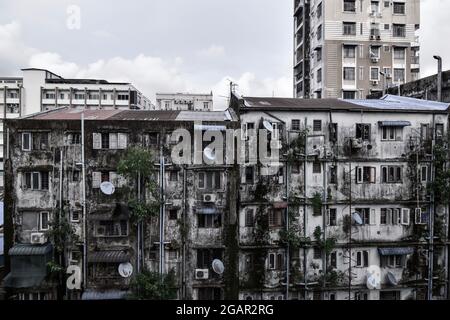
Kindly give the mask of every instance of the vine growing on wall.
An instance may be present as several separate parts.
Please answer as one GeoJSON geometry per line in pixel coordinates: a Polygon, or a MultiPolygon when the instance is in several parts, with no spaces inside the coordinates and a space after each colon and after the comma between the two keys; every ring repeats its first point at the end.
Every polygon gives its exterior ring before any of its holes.
{"type": "Polygon", "coordinates": [[[136,188],[130,189],[130,199],[128,203],[131,210],[132,218],[136,224],[150,219],[158,214],[161,205],[158,184],[155,180],[150,178],[154,172],[154,157],[151,151],[143,148],[136,147],[128,149],[124,158],[118,163],[118,173],[128,179],[136,182],[136,187],[140,185],[143,193],[145,196],[145,191],[148,191],[151,199],[145,199],[145,197],[139,197],[136,193],[136,188]]]}

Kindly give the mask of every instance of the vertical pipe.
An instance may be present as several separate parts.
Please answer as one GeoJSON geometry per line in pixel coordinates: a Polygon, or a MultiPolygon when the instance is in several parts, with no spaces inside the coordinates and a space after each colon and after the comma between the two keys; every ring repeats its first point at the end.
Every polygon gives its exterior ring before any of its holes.
{"type": "Polygon", "coordinates": [[[438,102],[442,102],[442,59],[440,56],[436,56],[436,55],[432,57],[438,61],[438,65],[437,84],[437,100],[438,102]]]}
{"type": "Polygon", "coordinates": [[[165,223],[164,218],[165,220],[165,197],[164,193],[165,193],[164,187],[165,161],[163,151],[163,147],[161,143],[160,150],[160,206],[160,237],[159,241],[160,245],[160,263],[159,270],[161,277],[165,272],[165,244],[164,240],[165,236],[164,233],[165,223]]]}
{"type": "MultiPolygon", "coordinates": [[[[433,189],[431,192],[429,222],[429,241],[428,264],[428,281],[427,300],[433,300],[433,291],[434,255],[434,227],[435,205],[435,195],[433,189]]],[[[434,128],[433,132],[432,151],[431,172],[431,183],[434,183],[435,179],[435,168],[434,164],[435,158],[435,154],[434,150],[436,141],[435,117],[433,114],[433,128],[434,128]]]]}
{"type": "Polygon", "coordinates": [[[350,220],[349,229],[349,237],[348,250],[349,258],[348,256],[349,264],[349,278],[348,297],[348,301],[351,301],[351,297],[352,275],[352,252],[351,248],[352,234],[352,180],[351,176],[352,172],[352,165],[350,161],[349,166],[349,218],[350,216],[349,222],[350,220]]]}
{"type": "MultiPolygon", "coordinates": [[[[289,210],[289,178],[288,180],[289,174],[289,163],[287,160],[286,164],[285,173],[285,188],[287,205],[286,212],[286,230],[289,234],[290,223],[289,210]]],[[[286,253],[286,296],[285,300],[289,300],[289,296],[290,274],[290,246],[289,242],[287,242],[286,253]]],[[[289,144],[290,140],[289,139],[289,133],[287,130],[287,143],[289,144]]]]}
{"type": "Polygon", "coordinates": [[[85,290],[87,287],[87,252],[87,223],[86,200],[86,179],[85,156],[85,129],[84,112],[81,115],[81,142],[82,172],[82,194],[83,226],[83,284],[85,290]]]}
{"type": "MultiPolygon", "coordinates": [[[[305,129],[304,140],[304,161],[303,166],[304,186],[303,190],[304,194],[303,209],[303,235],[306,239],[306,224],[307,222],[306,215],[307,205],[306,207],[307,189],[307,185],[306,181],[307,177],[306,171],[307,167],[307,156],[308,152],[307,147],[307,136],[306,132],[307,128],[307,118],[305,118],[305,124],[304,131],[305,129]]],[[[306,247],[304,247],[303,250],[303,259],[304,281],[305,288],[304,293],[304,300],[308,299],[307,298],[307,288],[308,284],[307,273],[307,254],[306,247]]]]}
{"type": "MultiPolygon", "coordinates": [[[[141,269],[141,226],[142,222],[139,221],[137,225],[137,272],[139,273],[141,269]]],[[[140,173],[138,173],[137,182],[137,190],[138,196],[137,194],[138,202],[142,201],[141,200],[141,177],[140,173]]]]}

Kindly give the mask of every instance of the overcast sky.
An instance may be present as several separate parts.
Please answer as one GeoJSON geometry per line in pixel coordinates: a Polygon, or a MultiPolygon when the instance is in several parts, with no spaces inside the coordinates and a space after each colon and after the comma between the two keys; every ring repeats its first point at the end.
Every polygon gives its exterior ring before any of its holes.
{"type": "MultiPolygon", "coordinates": [[[[224,106],[228,92],[228,78],[237,81],[241,94],[269,96],[292,96],[293,0],[129,0],[125,1],[95,0],[0,0],[0,76],[19,76],[21,68],[30,66],[49,69],[64,77],[86,77],[103,78],[113,81],[131,81],[153,101],[155,92],[214,92],[216,103],[224,106]],[[77,5],[81,11],[80,29],[74,28],[76,22],[68,12],[71,5],[77,5]]],[[[422,46],[422,77],[431,74],[437,70],[432,55],[439,54],[444,58],[444,68],[450,69],[450,18],[450,0],[422,0],[421,42],[422,46]]]]}

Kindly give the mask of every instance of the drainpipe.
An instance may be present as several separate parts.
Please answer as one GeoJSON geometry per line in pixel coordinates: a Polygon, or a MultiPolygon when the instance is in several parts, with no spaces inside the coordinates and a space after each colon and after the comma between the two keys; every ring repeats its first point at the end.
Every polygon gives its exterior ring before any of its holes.
{"type": "MultiPolygon", "coordinates": [[[[186,240],[187,234],[185,234],[184,237],[183,241],[182,254],[182,299],[187,299],[186,286],[186,240]]],[[[186,230],[186,196],[187,178],[186,167],[183,167],[183,202],[182,221],[184,228],[183,230],[186,230]]]]}
{"type": "Polygon", "coordinates": [[[81,148],[82,148],[81,152],[82,160],[82,201],[83,207],[82,205],[83,215],[83,280],[84,288],[86,291],[87,285],[87,233],[86,235],[87,229],[87,221],[86,198],[86,177],[85,154],[85,129],[84,112],[81,115],[81,137],[82,143],[81,148]]]}
{"type": "MultiPolygon", "coordinates": [[[[427,300],[433,300],[433,284],[434,262],[434,227],[435,205],[435,195],[433,189],[431,192],[431,199],[429,221],[429,238],[428,267],[428,281],[427,300]]],[[[436,141],[436,134],[434,129],[433,132],[432,151],[431,174],[431,182],[434,183],[435,179],[435,170],[434,166],[435,156],[434,149],[436,141]]],[[[433,128],[435,128],[435,117],[433,114],[433,128]]]]}
{"type": "Polygon", "coordinates": [[[438,66],[437,83],[437,100],[438,102],[442,102],[442,58],[439,56],[436,55],[432,57],[438,61],[438,66]]]}
{"type": "Polygon", "coordinates": [[[165,197],[164,192],[165,192],[164,188],[165,176],[164,178],[165,172],[165,161],[163,151],[163,147],[161,143],[160,150],[160,199],[161,203],[160,208],[160,237],[159,241],[160,249],[160,261],[159,270],[161,278],[165,271],[165,243],[164,238],[165,238],[164,234],[165,222],[165,197]]]}
{"type": "MultiPolygon", "coordinates": [[[[286,162],[285,175],[285,190],[287,205],[288,203],[286,210],[286,229],[289,234],[290,223],[289,218],[289,181],[288,176],[289,178],[289,164],[290,163],[286,162]]],[[[286,296],[285,300],[289,300],[289,296],[290,274],[290,246],[289,242],[287,242],[286,251],[286,296]]],[[[289,143],[289,132],[287,132],[287,143],[289,143]]]]}
{"type": "MultiPolygon", "coordinates": [[[[304,192],[303,215],[303,232],[305,239],[306,237],[306,229],[307,231],[306,224],[307,221],[306,216],[306,212],[307,208],[306,204],[307,192],[307,185],[306,181],[307,177],[306,171],[307,167],[306,161],[307,163],[307,137],[305,133],[304,138],[304,162],[303,166],[304,172],[304,192]]],[[[307,287],[308,283],[307,274],[307,254],[306,247],[304,247],[303,252],[303,259],[304,281],[305,288],[304,293],[304,300],[306,300],[307,296],[307,287]]],[[[305,131],[307,127],[307,118],[305,118],[305,131]]]]}

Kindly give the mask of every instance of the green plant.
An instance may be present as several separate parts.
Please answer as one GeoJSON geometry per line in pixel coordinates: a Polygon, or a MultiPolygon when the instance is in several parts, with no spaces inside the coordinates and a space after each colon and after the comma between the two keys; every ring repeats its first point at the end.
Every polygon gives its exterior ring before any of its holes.
{"type": "Polygon", "coordinates": [[[335,237],[329,237],[324,240],[323,238],[323,234],[322,230],[320,226],[317,226],[314,231],[313,235],[317,245],[320,249],[324,250],[325,253],[327,257],[332,252],[335,247],[337,242],[337,238],[335,237]]]}
{"type": "Polygon", "coordinates": [[[155,272],[145,271],[137,275],[135,279],[133,279],[130,285],[131,291],[130,299],[137,300],[171,300],[176,299],[177,295],[177,291],[175,278],[175,273],[173,269],[167,274],[161,275],[155,272]]]}
{"type": "Polygon", "coordinates": [[[135,196],[135,189],[130,190],[129,200],[128,204],[131,209],[132,220],[137,223],[141,223],[150,219],[158,214],[161,205],[158,185],[155,180],[150,178],[154,171],[154,158],[152,152],[149,150],[141,148],[130,148],[127,152],[122,160],[118,163],[118,173],[131,180],[136,181],[136,185],[142,187],[142,190],[148,190],[150,194],[151,199],[145,200],[142,195],[135,196]]]}
{"type": "Polygon", "coordinates": [[[63,253],[66,247],[71,244],[78,242],[80,238],[76,235],[75,228],[69,222],[64,212],[61,213],[60,210],[56,210],[53,216],[58,217],[50,223],[50,228],[46,235],[52,240],[53,246],[58,253],[63,253]],[[59,215],[61,214],[61,218],[59,215]]]}

